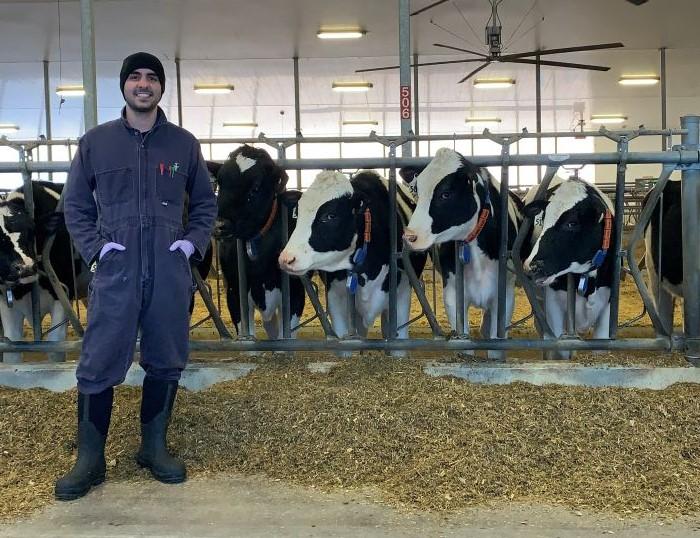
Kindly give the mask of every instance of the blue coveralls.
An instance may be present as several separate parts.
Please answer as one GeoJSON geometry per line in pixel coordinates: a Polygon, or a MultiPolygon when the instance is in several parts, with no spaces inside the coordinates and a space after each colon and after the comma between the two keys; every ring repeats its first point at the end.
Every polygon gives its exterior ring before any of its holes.
{"type": "Polygon", "coordinates": [[[142,133],[128,126],[123,110],[121,119],[103,124],[89,131],[81,138],[78,151],[73,160],[64,194],[64,207],[66,224],[81,255],[89,266],[97,263],[89,294],[88,321],[76,374],[80,391],[86,394],[95,394],[122,382],[132,361],[138,332],[141,327],[141,365],[149,376],[164,380],[178,380],[188,357],[189,315],[188,309],[194,288],[190,265],[182,250],[169,251],[169,246],[177,239],[188,239],[195,247],[195,258],[203,256],[209,243],[217,209],[207,170],[197,141],[189,132],[167,121],[160,107],[156,122],[150,132],[142,133]],[[111,250],[97,261],[102,246],[111,241],[124,245],[125,251],[111,250]],[[183,229],[183,207],[186,192],[189,196],[189,215],[187,227],[183,229]]]}

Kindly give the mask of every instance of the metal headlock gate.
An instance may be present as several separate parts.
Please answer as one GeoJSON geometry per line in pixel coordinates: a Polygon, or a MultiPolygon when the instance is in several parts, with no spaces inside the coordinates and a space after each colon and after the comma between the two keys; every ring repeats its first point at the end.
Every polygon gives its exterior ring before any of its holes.
{"type": "MultiPolygon", "coordinates": [[[[447,335],[440,326],[420,281],[406,262],[407,275],[433,333],[433,338],[397,340],[396,286],[390,286],[388,338],[364,339],[355,335],[341,339],[335,336],[314,284],[306,278],[301,279],[326,335],[325,339],[305,340],[291,339],[288,275],[283,280],[283,338],[279,340],[258,340],[253,337],[249,322],[247,297],[241,294],[241,325],[235,339],[223,322],[205,282],[194,270],[199,290],[221,337],[217,340],[192,340],[189,348],[194,351],[320,351],[397,350],[450,351],[483,350],[638,350],[683,351],[690,362],[700,364],[700,116],[683,116],[680,130],[601,131],[577,133],[529,133],[493,134],[485,130],[483,135],[379,137],[373,133],[368,137],[265,138],[200,140],[204,143],[252,143],[269,145],[277,150],[277,164],[286,170],[388,168],[390,214],[396,215],[396,169],[405,166],[426,166],[431,159],[427,157],[396,157],[396,148],[408,142],[477,139],[488,139],[502,146],[500,155],[467,157],[477,166],[501,166],[501,216],[498,297],[497,339],[470,339],[464,307],[462,264],[457,262],[457,332],[447,335]],[[634,228],[628,244],[622,249],[623,218],[617,218],[614,231],[617,246],[615,272],[611,293],[610,339],[581,339],[575,334],[574,315],[575,288],[573,278],[569,278],[569,309],[566,334],[555,340],[547,324],[538,290],[523,269],[519,253],[532,222],[526,217],[515,240],[512,252],[508,252],[507,199],[510,166],[545,166],[536,198],[542,198],[555,174],[563,165],[606,164],[616,165],[615,214],[622,217],[627,166],[634,164],[661,164],[662,171],[634,228]],[[664,328],[633,254],[666,184],[674,170],[680,170],[682,182],[684,305],[684,333],[675,336],[664,328]],[[632,274],[655,331],[655,338],[617,338],[620,277],[623,270],[632,274]],[[524,138],[552,137],[603,136],[617,143],[617,152],[566,154],[512,154],[511,145],[524,138]],[[505,338],[507,323],[505,312],[507,261],[513,259],[513,269],[529,300],[538,323],[541,338],[505,338]],[[371,142],[381,143],[388,148],[388,157],[364,158],[286,159],[286,148],[294,144],[333,142],[371,142]],[[630,152],[628,143],[637,136],[682,136],[681,144],[663,152],[630,152]]],[[[26,193],[31,192],[31,173],[69,171],[68,162],[37,162],[27,159],[26,143],[14,142],[20,153],[20,163],[0,162],[0,173],[22,172],[26,193]]],[[[20,351],[61,352],[79,351],[82,341],[41,342],[36,338],[31,342],[0,342],[0,352],[20,351]]],[[[68,320],[78,335],[82,335],[82,327],[49,263],[50,241],[42,254],[45,269],[59,297],[68,311],[68,320]]],[[[396,284],[399,256],[408,256],[408,249],[399,252],[396,235],[397,221],[392,218],[390,280],[396,284]]],[[[245,246],[239,241],[239,289],[246,289],[245,267],[240,257],[245,256],[245,246]]],[[[41,335],[40,321],[34,315],[34,335],[41,335]]],[[[30,213],[32,196],[25,196],[30,213]]]]}

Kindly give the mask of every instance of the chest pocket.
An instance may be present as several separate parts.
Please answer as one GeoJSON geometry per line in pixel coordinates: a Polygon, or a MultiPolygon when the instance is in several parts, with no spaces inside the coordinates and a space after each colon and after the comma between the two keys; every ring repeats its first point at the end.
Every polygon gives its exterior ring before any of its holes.
{"type": "Polygon", "coordinates": [[[179,171],[173,171],[172,174],[166,169],[162,175],[159,168],[155,173],[156,179],[156,192],[161,205],[178,207],[182,206],[186,187],[187,175],[179,171]]]}
{"type": "Polygon", "coordinates": [[[108,206],[119,203],[124,203],[130,201],[133,197],[133,176],[132,169],[128,167],[122,167],[100,171],[95,173],[98,199],[102,205],[108,206]]]}

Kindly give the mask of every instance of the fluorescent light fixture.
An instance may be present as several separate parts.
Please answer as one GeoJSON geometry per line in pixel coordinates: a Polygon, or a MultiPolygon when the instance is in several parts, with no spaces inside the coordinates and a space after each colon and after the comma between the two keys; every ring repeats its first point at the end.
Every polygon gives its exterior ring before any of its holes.
{"type": "Polygon", "coordinates": [[[340,92],[366,92],[373,88],[373,84],[369,82],[333,82],[332,87],[333,91],[340,92]]]}
{"type": "Polygon", "coordinates": [[[516,83],[515,79],[511,78],[490,78],[488,79],[475,79],[473,84],[475,88],[493,89],[502,88],[508,88],[512,86],[516,83]]]}
{"type": "Polygon", "coordinates": [[[359,28],[328,28],[326,29],[322,29],[317,32],[317,37],[321,39],[358,39],[366,35],[366,31],[359,28]]]}
{"type": "Polygon", "coordinates": [[[69,86],[58,86],[56,89],[56,94],[65,97],[73,97],[84,96],[85,92],[83,86],[79,85],[73,85],[69,86]]]}
{"type": "Polygon", "coordinates": [[[10,133],[15,132],[20,130],[19,126],[15,124],[4,123],[0,123],[0,133],[10,133]]]}
{"type": "Polygon", "coordinates": [[[227,128],[238,129],[254,129],[258,127],[258,124],[255,122],[223,122],[223,127],[227,128]]]}
{"type": "Polygon", "coordinates": [[[484,117],[480,118],[466,118],[465,121],[468,125],[473,126],[493,125],[497,125],[501,123],[501,118],[495,117],[484,117]]]}
{"type": "Polygon", "coordinates": [[[660,77],[656,75],[622,75],[618,81],[620,85],[633,86],[639,86],[654,85],[660,82],[660,77]]]}
{"type": "Polygon", "coordinates": [[[346,120],[342,122],[342,125],[347,126],[376,126],[380,123],[376,120],[346,120]]]}
{"type": "Polygon", "coordinates": [[[602,114],[600,115],[591,115],[590,122],[596,124],[620,124],[625,122],[628,118],[626,116],[619,114],[602,114]]]}
{"type": "Polygon", "coordinates": [[[235,86],[231,84],[194,84],[194,92],[200,94],[227,94],[233,92],[235,86]]]}

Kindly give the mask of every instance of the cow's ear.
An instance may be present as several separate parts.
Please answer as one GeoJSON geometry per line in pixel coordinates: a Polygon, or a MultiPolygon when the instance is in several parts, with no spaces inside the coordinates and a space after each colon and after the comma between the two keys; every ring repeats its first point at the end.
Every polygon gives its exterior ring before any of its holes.
{"type": "Polygon", "coordinates": [[[291,190],[280,193],[279,200],[287,207],[291,209],[297,205],[300,198],[302,194],[300,191],[294,190],[291,190]]]}
{"type": "Polygon", "coordinates": [[[212,161],[206,161],[206,165],[209,172],[214,178],[218,178],[218,175],[219,171],[223,165],[224,164],[212,161]]]}
{"type": "Polygon", "coordinates": [[[523,214],[530,219],[534,219],[537,215],[545,210],[549,202],[546,200],[536,200],[526,205],[523,210],[523,214]]]}
{"type": "Polygon", "coordinates": [[[417,176],[423,171],[424,167],[405,167],[400,169],[399,170],[399,174],[405,183],[410,184],[414,181],[417,176]]]}

